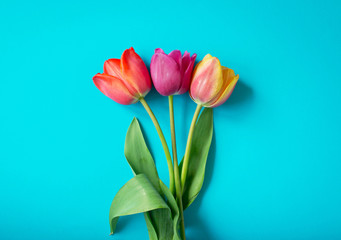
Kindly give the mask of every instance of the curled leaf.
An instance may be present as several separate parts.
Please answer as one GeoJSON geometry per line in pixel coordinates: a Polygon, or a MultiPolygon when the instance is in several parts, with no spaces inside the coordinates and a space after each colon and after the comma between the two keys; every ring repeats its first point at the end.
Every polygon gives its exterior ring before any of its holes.
{"type": "Polygon", "coordinates": [[[171,212],[168,206],[157,190],[153,186],[146,176],[147,175],[141,174],[137,175],[126,183],[118,192],[114,198],[110,208],[109,217],[109,221],[111,232],[111,234],[114,234],[116,227],[117,221],[120,216],[130,215],[140,213],[148,212],[157,209],[166,209],[171,216],[171,212]]]}

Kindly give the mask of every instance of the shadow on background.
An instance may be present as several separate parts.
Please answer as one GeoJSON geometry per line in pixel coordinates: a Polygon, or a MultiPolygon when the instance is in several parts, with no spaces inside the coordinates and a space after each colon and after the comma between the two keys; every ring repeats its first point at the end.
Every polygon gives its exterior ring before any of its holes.
{"type": "Polygon", "coordinates": [[[127,226],[131,224],[131,216],[122,216],[124,217],[120,217],[117,223],[115,231],[115,234],[121,233],[127,226]]]}
{"type": "Polygon", "coordinates": [[[245,84],[243,81],[239,80],[236,85],[234,90],[229,99],[222,105],[219,107],[229,106],[239,104],[241,104],[249,100],[253,97],[253,92],[252,88],[245,84]]]}
{"type": "Polygon", "coordinates": [[[254,104],[254,93],[253,89],[246,84],[246,83],[241,80],[239,80],[236,85],[234,90],[229,98],[225,103],[215,109],[215,113],[214,115],[220,118],[226,118],[226,117],[230,120],[238,120],[243,118],[248,115],[253,111],[249,110],[251,109],[253,104],[254,104]]]}
{"type": "Polygon", "coordinates": [[[157,92],[154,86],[153,86],[150,91],[146,96],[145,98],[148,103],[151,102],[151,103],[154,102],[158,102],[163,100],[164,99],[169,99],[166,97],[164,97],[157,92]]]}

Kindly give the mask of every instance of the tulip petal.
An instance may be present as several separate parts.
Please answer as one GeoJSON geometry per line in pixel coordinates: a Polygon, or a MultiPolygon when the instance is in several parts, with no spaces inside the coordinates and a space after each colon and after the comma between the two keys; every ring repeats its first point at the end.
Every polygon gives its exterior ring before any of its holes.
{"type": "Polygon", "coordinates": [[[191,55],[193,56],[191,58],[190,55],[186,50],[182,59],[182,64],[181,66],[182,70],[181,70],[183,75],[182,76],[182,85],[178,91],[177,95],[178,94],[182,94],[188,91],[188,90],[190,86],[191,78],[195,61],[197,55],[195,54],[191,55]]]}
{"type": "Polygon", "coordinates": [[[231,69],[224,67],[223,66],[223,71],[224,87],[222,93],[216,101],[212,104],[211,103],[209,107],[215,107],[219,106],[225,102],[229,98],[232,93],[237,82],[239,78],[239,75],[235,75],[234,71],[231,69]]]}
{"type": "Polygon", "coordinates": [[[150,67],[152,80],[157,91],[162,95],[167,96],[175,94],[181,86],[181,77],[179,65],[175,61],[172,57],[165,54],[159,53],[158,54],[154,54],[152,58],[150,67]]]}
{"type": "Polygon", "coordinates": [[[190,94],[193,100],[199,104],[203,104],[207,103],[216,99],[220,91],[223,84],[222,73],[220,62],[217,57],[212,57],[211,55],[207,54],[204,59],[196,65],[193,75],[190,90],[190,94]]]}
{"type": "Polygon", "coordinates": [[[138,54],[137,55],[132,47],[124,51],[121,58],[121,68],[124,82],[130,92],[137,92],[136,97],[143,97],[150,91],[151,87],[151,82],[148,70],[145,64],[138,54]]]}
{"type": "Polygon", "coordinates": [[[203,57],[202,62],[204,62],[214,57],[211,56],[213,55],[207,54],[206,54],[204,58],[203,57]]]}
{"type": "Polygon", "coordinates": [[[129,91],[125,85],[120,79],[106,74],[102,74],[98,73],[93,78],[94,83],[99,90],[105,95],[118,103],[122,104],[127,105],[137,102],[138,99],[133,96],[129,91]]]}
{"type": "Polygon", "coordinates": [[[175,61],[179,66],[179,67],[181,66],[181,62],[182,58],[181,51],[177,50],[174,50],[167,55],[175,60],[175,61]]]}
{"type": "Polygon", "coordinates": [[[102,73],[109,75],[122,79],[123,78],[122,76],[120,63],[120,59],[109,59],[105,61],[104,66],[104,72],[102,73]]]}
{"type": "Polygon", "coordinates": [[[155,51],[155,53],[164,53],[164,51],[160,48],[156,48],[155,51]]]}
{"type": "Polygon", "coordinates": [[[181,71],[183,75],[187,69],[189,65],[191,60],[190,53],[186,51],[185,51],[183,57],[182,55],[181,67],[181,71]]]}

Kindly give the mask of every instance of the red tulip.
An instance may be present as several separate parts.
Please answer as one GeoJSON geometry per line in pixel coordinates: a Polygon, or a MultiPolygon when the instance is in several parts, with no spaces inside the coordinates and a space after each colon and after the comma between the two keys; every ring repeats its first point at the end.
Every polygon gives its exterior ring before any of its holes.
{"type": "Polygon", "coordinates": [[[110,59],[104,62],[104,72],[96,74],[93,78],[93,80],[97,88],[105,95],[115,101],[121,104],[128,105],[136,102],[143,97],[150,91],[151,87],[151,80],[146,66],[140,56],[136,54],[132,47],[124,51],[120,59],[110,59]]]}

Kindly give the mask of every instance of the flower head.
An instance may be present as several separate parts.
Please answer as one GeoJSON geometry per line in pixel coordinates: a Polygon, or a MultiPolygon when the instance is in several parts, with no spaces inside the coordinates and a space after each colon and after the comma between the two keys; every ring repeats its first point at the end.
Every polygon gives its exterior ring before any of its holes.
{"type": "Polygon", "coordinates": [[[208,54],[207,54],[202,61],[199,62],[196,66],[193,73],[192,80],[190,88],[190,95],[193,100],[198,104],[200,104],[205,107],[216,107],[224,103],[228,99],[232,92],[239,78],[239,75],[235,75],[234,71],[226,67],[221,66],[219,59],[208,54]]]}
{"type": "Polygon", "coordinates": [[[108,97],[117,102],[126,105],[131,104],[137,102],[140,98],[145,96],[149,92],[151,88],[151,82],[150,78],[149,73],[146,66],[140,56],[136,54],[132,47],[124,51],[120,59],[110,59],[104,62],[104,69],[103,73],[99,73],[94,76],[93,80],[97,88],[104,94],[108,97]]]}
{"type": "Polygon", "coordinates": [[[182,94],[188,91],[190,85],[190,81],[191,77],[196,56],[196,54],[191,55],[186,50],[183,56],[179,50],[175,50],[166,55],[162,49],[157,48],[152,58],[150,67],[152,80],[155,87],[158,92],[162,95],[167,96],[171,95],[182,94]]]}

